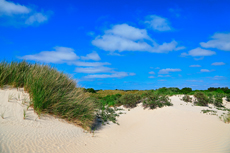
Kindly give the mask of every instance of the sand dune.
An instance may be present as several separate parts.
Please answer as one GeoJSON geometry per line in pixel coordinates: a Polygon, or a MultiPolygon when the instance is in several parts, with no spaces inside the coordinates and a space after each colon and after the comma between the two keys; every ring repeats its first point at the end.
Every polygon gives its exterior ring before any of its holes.
{"type": "MultiPolygon", "coordinates": [[[[189,153],[230,153],[230,124],[226,124],[219,119],[216,115],[208,115],[200,113],[202,109],[209,109],[205,107],[194,106],[190,103],[186,103],[180,100],[181,97],[173,96],[171,98],[173,105],[172,107],[166,107],[153,110],[143,109],[140,103],[136,108],[129,110],[125,110],[126,114],[122,114],[118,119],[120,125],[112,124],[107,125],[96,131],[95,134],[86,133],[80,128],[60,120],[47,115],[40,118],[34,112],[32,108],[26,109],[29,102],[29,96],[21,89],[9,89],[5,90],[0,90],[0,114],[4,112],[4,119],[0,118],[0,153],[17,152],[22,153],[31,152],[42,153],[46,152],[89,153],[135,153],[152,153],[156,152],[189,153]],[[26,110],[26,117],[24,120],[24,110],[26,110]]],[[[217,110],[217,115],[221,115],[224,111],[217,110]]],[[[226,101],[224,103],[226,107],[230,106],[226,101]]]]}

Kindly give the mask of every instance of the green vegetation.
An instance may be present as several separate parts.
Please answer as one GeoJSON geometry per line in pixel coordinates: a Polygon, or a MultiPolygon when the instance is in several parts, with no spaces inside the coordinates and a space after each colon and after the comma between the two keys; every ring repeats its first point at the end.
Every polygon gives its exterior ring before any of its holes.
{"type": "Polygon", "coordinates": [[[222,98],[224,97],[223,94],[218,93],[213,97],[215,97],[214,104],[214,105],[218,107],[222,107],[223,102],[222,98]]]}
{"type": "Polygon", "coordinates": [[[76,82],[67,75],[61,72],[59,72],[54,68],[47,65],[31,64],[24,61],[22,62],[14,62],[8,63],[4,61],[0,63],[0,87],[3,87],[5,85],[11,85],[14,87],[24,87],[29,94],[32,100],[32,105],[35,111],[39,114],[42,112],[56,115],[78,125],[82,126],[84,128],[89,129],[94,120],[95,116],[95,104],[89,99],[89,95],[83,91],[83,89],[76,86],[76,82]]]}
{"type": "MultiPolygon", "coordinates": [[[[138,103],[143,102],[143,107],[153,109],[159,107],[168,106],[172,105],[168,96],[182,94],[186,94],[183,98],[184,101],[191,102],[189,95],[193,95],[196,99],[196,104],[200,106],[207,106],[208,103],[212,103],[217,107],[222,109],[222,97],[227,96],[227,101],[230,101],[230,89],[226,88],[214,88],[212,87],[207,90],[198,90],[192,91],[192,88],[186,87],[181,89],[177,88],[167,88],[165,87],[154,90],[95,90],[91,88],[86,89],[78,87],[76,82],[69,76],[48,65],[36,64],[31,64],[25,61],[19,62],[14,62],[8,63],[3,60],[0,64],[0,87],[3,87],[7,85],[14,87],[22,87],[30,94],[31,102],[27,108],[28,109],[31,105],[37,113],[39,117],[43,113],[48,113],[62,118],[68,121],[81,126],[88,130],[93,127],[98,120],[104,124],[110,121],[117,123],[116,119],[118,115],[116,112],[120,109],[116,107],[122,105],[127,108],[134,108],[138,103]]],[[[0,117],[4,118],[4,113],[2,113],[0,117]]],[[[24,110],[24,118],[26,117],[26,113],[24,110]]]]}
{"type": "Polygon", "coordinates": [[[122,105],[127,108],[132,108],[136,107],[136,105],[140,102],[141,96],[137,94],[124,94],[126,95],[122,95],[118,100],[117,103],[118,105],[122,105]]]}
{"type": "Polygon", "coordinates": [[[217,111],[211,110],[207,110],[209,109],[205,110],[201,110],[202,113],[211,113],[211,115],[216,115],[217,111]]]}
{"type": "Polygon", "coordinates": [[[160,95],[157,93],[151,93],[153,94],[149,94],[147,98],[146,97],[146,101],[145,99],[143,103],[144,108],[148,108],[148,106],[151,110],[152,109],[159,107],[160,108],[164,106],[172,106],[172,103],[170,103],[170,98],[169,100],[168,96],[164,95],[160,95]]]}
{"type": "Polygon", "coordinates": [[[229,93],[226,97],[226,101],[230,102],[230,95],[229,93]]]}
{"type": "Polygon", "coordinates": [[[196,99],[196,104],[199,106],[207,106],[209,101],[208,97],[202,92],[196,92],[194,95],[194,96],[196,99]]]}
{"type": "Polygon", "coordinates": [[[188,102],[192,102],[192,98],[188,95],[184,95],[182,98],[183,101],[188,102]]]}

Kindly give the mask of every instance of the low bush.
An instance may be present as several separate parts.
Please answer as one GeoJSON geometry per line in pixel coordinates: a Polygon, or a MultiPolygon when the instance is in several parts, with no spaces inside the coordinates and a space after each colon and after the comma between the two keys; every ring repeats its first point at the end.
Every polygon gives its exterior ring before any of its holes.
{"type": "Polygon", "coordinates": [[[131,108],[136,107],[137,103],[139,103],[141,98],[141,96],[136,94],[124,94],[126,95],[122,95],[117,101],[117,105],[122,105],[127,108],[131,108]]]}
{"type": "Polygon", "coordinates": [[[218,107],[222,107],[223,102],[222,97],[223,99],[223,94],[219,94],[219,93],[214,96],[215,97],[214,104],[214,105],[218,107]]]}
{"type": "Polygon", "coordinates": [[[117,104],[118,99],[123,95],[120,94],[117,94],[113,95],[108,95],[102,98],[101,101],[103,103],[106,105],[111,106],[116,106],[117,104]]]}
{"type": "Polygon", "coordinates": [[[207,94],[208,98],[208,103],[212,103],[213,105],[214,101],[214,95],[211,93],[209,93],[207,94]]]}
{"type": "Polygon", "coordinates": [[[229,93],[226,97],[226,101],[230,102],[230,95],[229,93]]]}
{"type": "Polygon", "coordinates": [[[188,95],[184,95],[182,98],[183,101],[188,102],[192,102],[192,98],[188,95]]]}
{"type": "Polygon", "coordinates": [[[160,108],[164,106],[170,106],[173,104],[169,101],[171,100],[167,97],[169,96],[156,94],[152,93],[154,94],[148,95],[149,96],[145,99],[147,100],[144,100],[143,104],[144,108],[148,108],[148,106],[151,110],[152,109],[159,107],[160,108]]]}
{"type": "Polygon", "coordinates": [[[207,106],[209,101],[208,97],[202,92],[196,92],[194,95],[194,96],[196,99],[196,104],[199,106],[207,106]]]}

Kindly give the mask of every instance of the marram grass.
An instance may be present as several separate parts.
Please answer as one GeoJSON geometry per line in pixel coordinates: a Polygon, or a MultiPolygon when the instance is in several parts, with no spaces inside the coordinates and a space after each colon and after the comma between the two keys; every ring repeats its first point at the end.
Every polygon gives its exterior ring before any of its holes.
{"type": "Polygon", "coordinates": [[[8,63],[3,60],[0,64],[0,87],[3,87],[5,85],[11,85],[14,87],[24,87],[29,94],[32,101],[32,105],[37,113],[39,114],[42,112],[49,113],[63,118],[71,122],[79,125],[86,129],[89,129],[93,122],[95,118],[95,111],[96,107],[94,102],[90,100],[88,93],[85,93],[82,88],[77,87],[76,82],[67,75],[47,65],[31,64],[25,61],[19,62],[14,62],[8,63]]]}

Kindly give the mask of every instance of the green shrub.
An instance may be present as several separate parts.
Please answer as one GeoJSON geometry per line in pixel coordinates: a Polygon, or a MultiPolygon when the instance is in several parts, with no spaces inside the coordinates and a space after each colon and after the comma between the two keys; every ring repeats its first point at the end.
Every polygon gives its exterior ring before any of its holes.
{"type": "Polygon", "coordinates": [[[229,93],[226,97],[226,101],[230,102],[230,95],[229,93]]]}
{"type": "Polygon", "coordinates": [[[114,106],[118,104],[117,103],[118,99],[123,95],[119,94],[116,94],[114,95],[108,95],[102,98],[101,101],[103,103],[106,105],[110,106],[114,106]]]}
{"type": "Polygon", "coordinates": [[[208,97],[208,103],[214,103],[214,97],[212,93],[208,93],[207,95],[208,97]]]}
{"type": "Polygon", "coordinates": [[[151,110],[152,109],[159,107],[160,108],[164,106],[171,106],[172,104],[171,102],[170,104],[170,99],[167,97],[169,96],[156,94],[152,94],[150,95],[145,99],[147,100],[144,100],[143,104],[144,108],[148,108],[148,106],[151,110]]]}
{"type": "Polygon", "coordinates": [[[182,98],[183,101],[188,102],[192,102],[192,98],[188,95],[184,95],[182,98]]]}
{"type": "Polygon", "coordinates": [[[181,91],[182,94],[187,94],[193,91],[192,90],[192,89],[188,87],[184,87],[186,88],[182,88],[181,91]]]}
{"type": "Polygon", "coordinates": [[[218,94],[220,93],[217,94],[213,97],[215,97],[214,105],[218,107],[222,107],[223,102],[222,97],[223,99],[223,94],[218,94]]]}
{"type": "Polygon", "coordinates": [[[126,95],[122,95],[118,100],[117,103],[118,105],[122,105],[127,108],[131,108],[136,107],[137,103],[139,102],[141,98],[140,95],[134,94],[124,94],[126,95]]]}
{"type": "Polygon", "coordinates": [[[88,88],[84,90],[87,92],[93,93],[97,93],[96,92],[93,88],[88,88]]]}
{"type": "Polygon", "coordinates": [[[207,106],[209,101],[208,97],[202,92],[196,92],[194,95],[195,99],[196,97],[196,102],[198,106],[207,106]]]}

